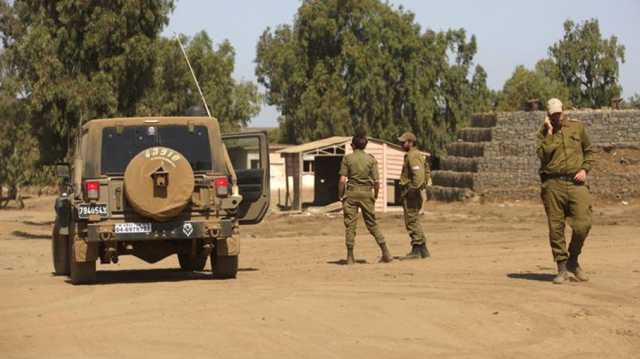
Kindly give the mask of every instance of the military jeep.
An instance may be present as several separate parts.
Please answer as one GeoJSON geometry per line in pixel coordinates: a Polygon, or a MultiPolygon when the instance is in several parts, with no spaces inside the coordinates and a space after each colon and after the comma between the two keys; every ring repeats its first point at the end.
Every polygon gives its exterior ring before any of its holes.
{"type": "Polygon", "coordinates": [[[152,264],[176,253],[181,270],[202,271],[207,259],[211,258],[212,278],[236,278],[240,247],[238,227],[240,223],[257,223],[262,220],[269,206],[269,160],[266,133],[248,133],[221,135],[217,120],[207,117],[140,117],[91,120],[82,126],[72,163],[56,166],[61,185],[61,192],[55,203],[56,218],[53,230],[52,246],[54,273],[60,275],[69,275],[72,283],[90,283],[96,280],[96,260],[102,264],[117,263],[120,255],[132,255],[152,264]]]}

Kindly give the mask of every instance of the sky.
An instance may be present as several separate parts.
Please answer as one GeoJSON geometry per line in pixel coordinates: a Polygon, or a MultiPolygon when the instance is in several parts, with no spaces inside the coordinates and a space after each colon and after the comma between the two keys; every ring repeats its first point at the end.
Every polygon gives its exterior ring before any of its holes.
{"type": "MultiPolygon", "coordinates": [[[[488,86],[493,89],[500,89],[519,64],[532,68],[538,60],[548,56],[548,47],[561,38],[563,33],[562,23],[568,18],[578,22],[597,17],[604,37],[615,35],[626,48],[625,60],[620,69],[620,77],[624,98],[640,92],[640,0],[535,0],[531,1],[513,0],[436,0],[389,0],[395,6],[401,5],[416,15],[416,21],[422,29],[445,30],[452,28],[465,28],[468,34],[477,35],[478,51],[474,62],[483,66],[488,74],[488,86]]],[[[178,0],[169,24],[163,34],[170,37],[174,32],[189,35],[205,30],[217,44],[227,38],[237,51],[234,77],[239,80],[256,82],[255,67],[256,44],[260,36],[267,27],[273,28],[281,24],[291,24],[300,4],[300,0],[178,0]]],[[[278,110],[263,103],[261,112],[250,122],[253,127],[277,127],[278,110]]]]}

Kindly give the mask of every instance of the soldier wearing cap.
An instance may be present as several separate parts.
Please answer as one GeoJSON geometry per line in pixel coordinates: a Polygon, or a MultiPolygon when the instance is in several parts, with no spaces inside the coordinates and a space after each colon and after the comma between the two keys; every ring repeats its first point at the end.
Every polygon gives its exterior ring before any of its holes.
{"type": "Polygon", "coordinates": [[[417,259],[431,257],[426,245],[426,238],[419,222],[419,214],[425,199],[425,189],[428,179],[428,168],[425,159],[416,147],[416,136],[410,132],[406,132],[397,139],[402,143],[403,148],[406,152],[400,178],[401,194],[401,198],[403,206],[405,226],[410,236],[411,240],[412,249],[403,259],[417,259]]]}
{"type": "Polygon", "coordinates": [[[541,163],[539,172],[541,179],[541,196],[548,219],[550,245],[559,272],[552,282],[560,284],[570,281],[585,281],[589,280],[577,261],[591,226],[592,209],[590,192],[586,184],[587,174],[591,169],[593,162],[593,147],[582,123],[576,120],[568,119],[563,113],[561,100],[549,99],[547,106],[548,112],[543,125],[538,134],[537,154],[541,163]],[[571,241],[567,251],[564,231],[567,218],[572,229],[571,241]]]}
{"type": "Polygon", "coordinates": [[[339,194],[342,201],[345,229],[345,236],[347,251],[347,264],[355,264],[354,247],[358,212],[360,208],[367,229],[373,235],[381,250],[381,262],[391,262],[393,259],[386,245],[384,237],[377,225],[375,214],[375,202],[378,198],[379,188],[379,178],[377,161],[373,156],[364,152],[367,142],[367,136],[361,133],[352,138],[352,153],[344,157],[340,167],[339,194]]]}

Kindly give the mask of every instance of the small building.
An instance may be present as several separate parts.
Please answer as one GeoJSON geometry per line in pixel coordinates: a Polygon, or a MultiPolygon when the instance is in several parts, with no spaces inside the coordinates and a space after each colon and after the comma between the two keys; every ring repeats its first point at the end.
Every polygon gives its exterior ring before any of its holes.
{"type": "MultiPolygon", "coordinates": [[[[301,210],[304,202],[304,193],[306,176],[313,174],[312,205],[317,206],[323,206],[338,201],[338,194],[339,170],[343,157],[352,152],[351,143],[351,137],[335,136],[299,145],[288,147],[277,151],[284,160],[285,208],[295,210],[301,210]]],[[[399,205],[399,181],[405,153],[400,146],[378,139],[370,138],[365,151],[377,159],[381,186],[379,196],[375,206],[377,211],[387,212],[393,206],[399,205]]]]}
{"type": "MultiPolygon", "coordinates": [[[[291,145],[275,144],[269,144],[270,170],[270,188],[271,192],[272,206],[276,206],[281,208],[285,207],[285,195],[286,191],[285,178],[285,161],[279,152],[286,148],[291,147],[291,145]]],[[[301,199],[303,203],[313,201],[313,194],[314,180],[313,165],[305,162],[306,167],[302,174],[302,185],[301,189],[303,194],[301,199]]],[[[289,176],[289,186],[293,186],[292,178],[289,176]]]]}

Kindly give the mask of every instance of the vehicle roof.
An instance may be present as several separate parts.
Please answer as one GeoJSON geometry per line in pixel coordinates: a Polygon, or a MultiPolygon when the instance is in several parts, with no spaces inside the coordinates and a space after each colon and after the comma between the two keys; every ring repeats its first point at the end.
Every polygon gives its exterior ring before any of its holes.
{"type": "Polygon", "coordinates": [[[218,122],[216,118],[203,116],[183,116],[179,117],[163,116],[147,116],[143,117],[126,117],[116,118],[94,119],[89,121],[83,125],[83,129],[119,126],[152,125],[150,124],[163,125],[187,125],[191,124],[196,125],[211,125],[212,123],[217,124],[218,122]]]}

